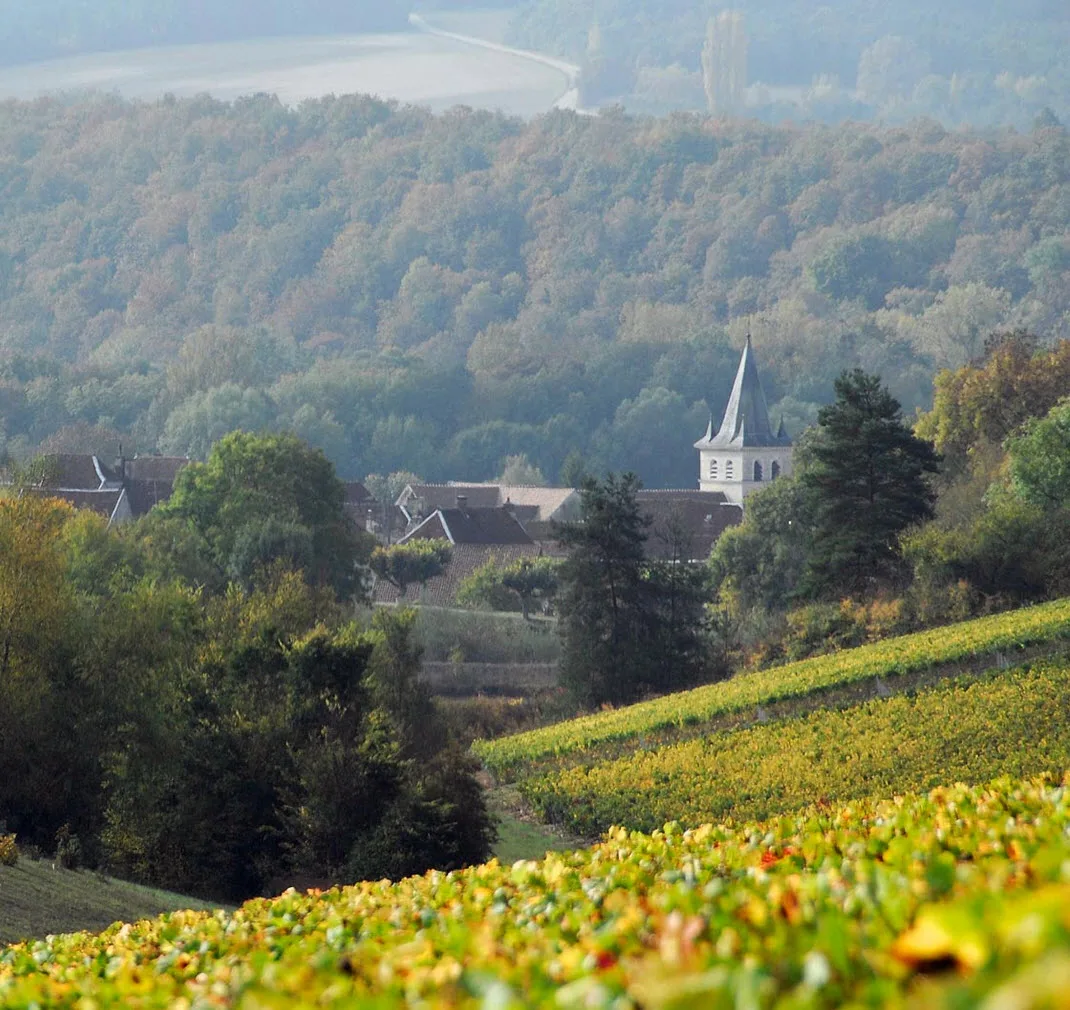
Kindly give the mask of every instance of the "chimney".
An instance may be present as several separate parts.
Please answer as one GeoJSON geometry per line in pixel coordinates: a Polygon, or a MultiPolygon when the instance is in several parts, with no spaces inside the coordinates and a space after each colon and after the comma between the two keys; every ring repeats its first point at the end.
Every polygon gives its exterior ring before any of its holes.
{"type": "Polygon", "coordinates": [[[462,511],[467,508],[468,496],[459,493],[456,497],[456,507],[462,511]]]}

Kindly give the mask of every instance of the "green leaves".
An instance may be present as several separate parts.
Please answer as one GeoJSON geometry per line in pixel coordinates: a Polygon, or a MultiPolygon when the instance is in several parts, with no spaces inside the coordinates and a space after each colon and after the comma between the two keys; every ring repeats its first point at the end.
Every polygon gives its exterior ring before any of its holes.
{"type": "Polygon", "coordinates": [[[1069,888],[1061,869],[1070,855],[1070,790],[1046,783],[1001,780],[985,788],[947,787],[922,795],[861,802],[770,821],[683,830],[673,824],[647,835],[614,828],[594,847],[503,867],[495,861],[462,871],[375,882],[251,901],[233,914],[182,912],[92,935],[56,936],[0,951],[0,1001],[6,1007],[128,1006],[140,1010],[188,1003],[194,1006],[389,1008],[419,1004],[433,1010],[573,1006],[599,1010],[640,1005],[661,1010],[710,1007],[830,1008],[844,1005],[954,1007],[977,1004],[994,993],[1014,993],[1014,1006],[1044,1005],[1070,974],[1069,888]]]}

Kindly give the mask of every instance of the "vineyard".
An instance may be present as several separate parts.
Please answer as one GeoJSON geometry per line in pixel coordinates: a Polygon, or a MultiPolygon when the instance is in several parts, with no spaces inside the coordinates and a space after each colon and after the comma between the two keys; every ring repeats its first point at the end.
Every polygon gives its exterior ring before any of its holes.
{"type": "Polygon", "coordinates": [[[738,676],[733,679],[611,711],[607,711],[501,739],[476,743],[474,750],[490,771],[503,780],[577,764],[592,754],[601,761],[610,755],[707,734],[730,723],[767,717],[766,707],[789,704],[819,706],[835,691],[856,693],[868,688],[896,690],[895,680],[960,664],[1004,663],[1027,648],[1056,643],[1070,636],[1070,600],[1063,600],[896,638],[866,646],[738,676]]]}
{"type": "Polygon", "coordinates": [[[1003,780],[985,788],[949,787],[924,795],[806,812],[737,828],[710,825],[686,832],[673,824],[648,836],[617,829],[591,849],[503,867],[494,862],[464,871],[301,894],[250,902],[233,914],[182,912],[93,934],[59,936],[0,951],[0,1003],[5,1007],[296,1007],[631,1008],[900,1006],[961,1008],[990,995],[997,1007],[1054,1006],[1070,982],[1070,789],[1049,783],[1003,780]]]}
{"type": "Polygon", "coordinates": [[[931,787],[945,781],[979,782],[1004,774],[1020,777],[1070,769],[1070,663],[1044,662],[971,683],[951,684],[910,696],[898,696],[845,709],[815,712],[803,717],[640,752],[586,768],[572,768],[520,784],[521,792],[542,816],[582,835],[595,836],[614,824],[649,830],[673,819],[690,826],[729,817],[736,819],[765,817],[805,807],[816,799],[838,802],[931,787]]]}

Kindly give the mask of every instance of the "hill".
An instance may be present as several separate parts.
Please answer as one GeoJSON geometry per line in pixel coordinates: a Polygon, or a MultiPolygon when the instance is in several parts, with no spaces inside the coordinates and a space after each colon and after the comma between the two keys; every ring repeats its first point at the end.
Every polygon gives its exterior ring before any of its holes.
{"type": "Polygon", "coordinates": [[[1066,335],[1070,262],[1070,139],[1052,123],[1029,133],[946,131],[930,121],[903,127],[777,127],[688,116],[657,120],[555,113],[530,123],[468,110],[440,116],[353,96],[312,102],[293,110],[262,95],[228,105],[206,99],[134,105],[107,98],[0,105],[0,365],[3,449],[116,452],[117,447],[200,456],[226,430],[288,427],[325,450],[345,477],[407,469],[433,480],[491,478],[506,455],[524,453],[553,481],[570,453],[580,453],[591,470],[634,469],[651,488],[694,484],[693,442],[723,407],[746,332],[760,350],[767,393],[795,435],[830,398],[833,379],[846,366],[882,373],[907,412],[930,403],[933,373],[978,357],[991,331],[1026,326],[1048,341],[1066,335]]]}
{"type": "Polygon", "coordinates": [[[99,931],[118,921],[130,922],[181,909],[209,910],[212,905],[179,895],[118,880],[95,872],[66,870],[51,863],[22,857],[14,867],[0,867],[0,945],[13,943],[26,938],[84,930],[99,931]]]}
{"type": "Polygon", "coordinates": [[[806,660],[739,675],[730,680],[518,734],[475,744],[474,751],[494,774],[505,780],[530,777],[550,768],[603,761],[618,755],[782,715],[793,715],[910,689],[970,670],[976,673],[994,665],[1006,667],[1015,654],[1057,652],[1065,646],[1070,600],[1059,601],[938,628],[806,660]]]}
{"type": "Polygon", "coordinates": [[[961,1007],[992,997],[1001,1006],[1054,1006],[1070,978],[1070,931],[1066,922],[1069,791],[1048,785],[1004,780],[985,788],[952,787],[890,801],[863,802],[735,828],[708,826],[686,832],[673,825],[650,836],[618,830],[591,849],[503,867],[495,862],[463,871],[357,885],[323,894],[289,892],[274,901],[252,901],[233,914],[182,912],[92,935],[61,936],[0,952],[0,1001],[7,1007],[118,1005],[147,1008],[168,1005],[501,1007],[539,1006],[602,1008],[640,1005],[657,1010],[703,1006],[830,1007],[843,1005],[961,1007]]]}
{"type": "Polygon", "coordinates": [[[769,817],[803,808],[818,799],[827,803],[927,788],[945,781],[981,782],[998,775],[1025,776],[1061,772],[1070,767],[1070,729],[1064,716],[1070,705],[1070,663],[1064,658],[1010,671],[994,671],[980,681],[965,680],[911,694],[870,701],[840,710],[824,710],[732,732],[714,733],[697,740],[640,750],[621,758],[599,761],[522,782],[521,792],[544,818],[591,837],[618,823],[648,831],[672,819],[689,827],[723,818],[769,817]]]}

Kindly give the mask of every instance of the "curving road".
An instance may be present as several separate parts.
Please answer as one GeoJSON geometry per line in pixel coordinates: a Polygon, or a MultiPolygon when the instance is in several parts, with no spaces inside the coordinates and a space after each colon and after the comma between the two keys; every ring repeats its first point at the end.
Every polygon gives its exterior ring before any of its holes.
{"type": "Polygon", "coordinates": [[[439,29],[429,23],[420,14],[412,13],[408,19],[411,26],[430,34],[465,44],[494,51],[529,60],[548,66],[562,73],[566,79],[566,90],[554,104],[553,108],[570,110],[583,115],[596,115],[594,111],[580,108],[578,84],[580,67],[562,60],[536,52],[511,47],[475,37],[439,29]]]}

